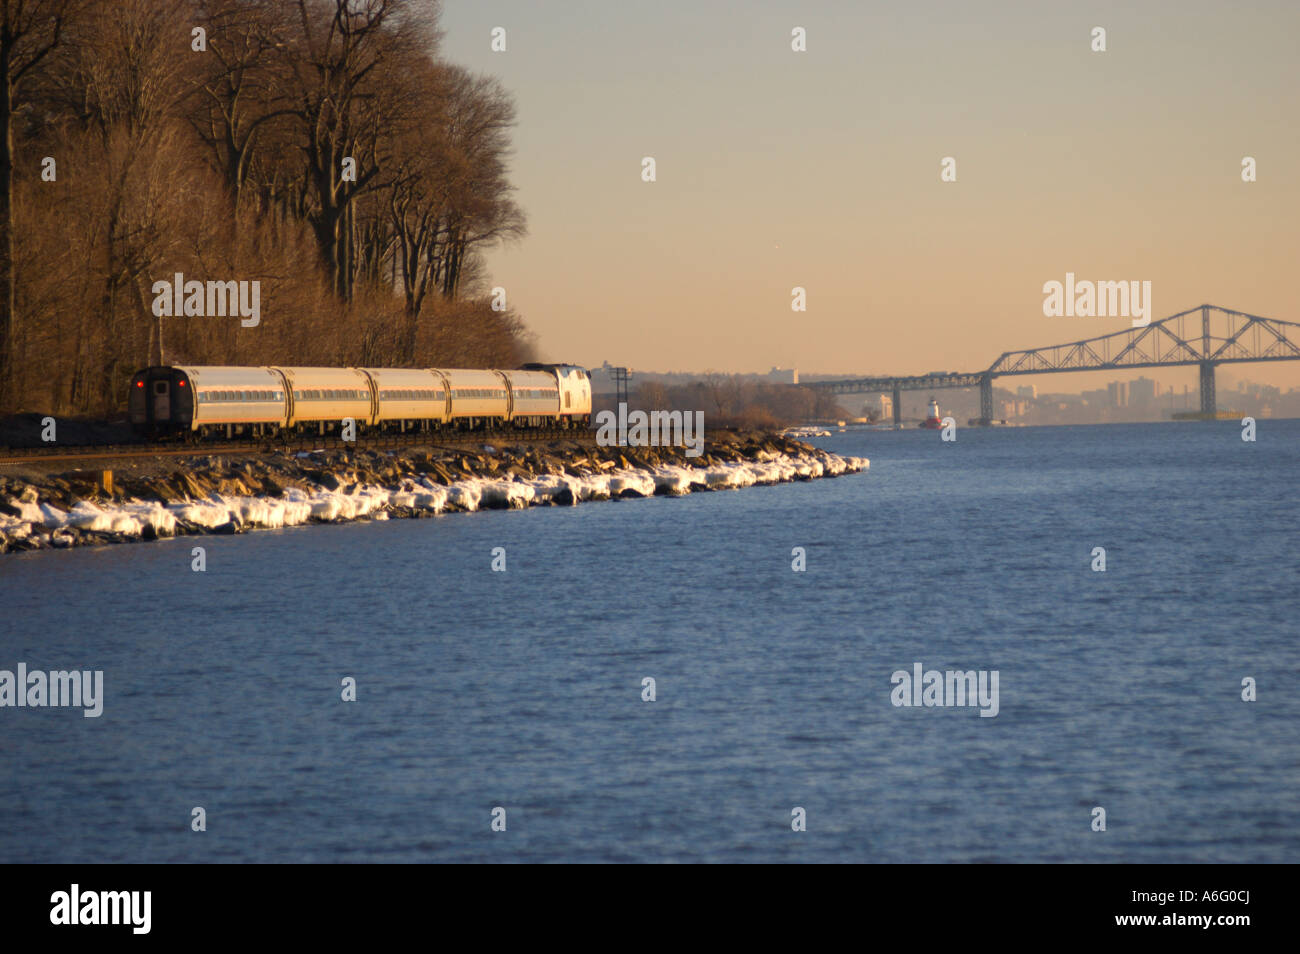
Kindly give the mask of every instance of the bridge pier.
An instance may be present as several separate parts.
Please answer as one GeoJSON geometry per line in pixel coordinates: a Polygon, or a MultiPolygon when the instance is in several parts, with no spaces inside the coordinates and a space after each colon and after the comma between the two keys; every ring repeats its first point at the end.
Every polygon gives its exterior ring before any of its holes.
{"type": "Polygon", "coordinates": [[[892,400],[893,422],[896,427],[901,427],[902,419],[901,394],[901,389],[898,385],[894,385],[892,392],[892,400]]]}
{"type": "Polygon", "coordinates": [[[1213,416],[1217,411],[1217,403],[1215,377],[1215,364],[1211,362],[1204,362],[1199,366],[1200,376],[1199,388],[1200,392],[1200,408],[1202,413],[1213,416]]]}
{"type": "Polygon", "coordinates": [[[992,423],[993,415],[992,375],[985,374],[980,377],[980,424],[987,426],[992,423]]]}

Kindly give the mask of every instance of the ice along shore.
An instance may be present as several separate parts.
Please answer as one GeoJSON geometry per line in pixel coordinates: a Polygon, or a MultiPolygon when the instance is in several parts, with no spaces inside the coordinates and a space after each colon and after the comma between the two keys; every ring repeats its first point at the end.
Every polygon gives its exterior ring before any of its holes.
{"type": "Polygon", "coordinates": [[[321,522],[418,517],[491,508],[513,508],[722,490],[838,476],[868,469],[866,458],[840,457],[803,442],[768,433],[720,431],[711,435],[701,455],[691,459],[679,448],[598,447],[593,441],[559,441],[542,445],[406,448],[388,451],[347,449],[275,454],[198,456],[177,470],[175,458],[115,471],[110,493],[103,488],[98,471],[9,477],[0,472],[0,553],[118,543],[188,534],[232,533],[321,522]]]}

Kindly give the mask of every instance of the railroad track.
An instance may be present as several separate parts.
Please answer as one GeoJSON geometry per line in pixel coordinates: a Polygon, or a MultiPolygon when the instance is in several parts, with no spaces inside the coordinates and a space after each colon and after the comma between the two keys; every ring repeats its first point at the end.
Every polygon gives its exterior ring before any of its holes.
{"type": "Polygon", "coordinates": [[[498,441],[513,443],[525,443],[569,439],[579,440],[591,435],[588,431],[555,428],[528,431],[510,430],[475,431],[456,434],[419,433],[361,436],[350,442],[335,436],[315,436],[288,440],[232,441],[204,443],[140,443],[16,448],[0,448],[0,465],[138,457],[184,457],[258,453],[282,453],[342,449],[387,450],[419,446],[462,451],[464,445],[498,441]]]}

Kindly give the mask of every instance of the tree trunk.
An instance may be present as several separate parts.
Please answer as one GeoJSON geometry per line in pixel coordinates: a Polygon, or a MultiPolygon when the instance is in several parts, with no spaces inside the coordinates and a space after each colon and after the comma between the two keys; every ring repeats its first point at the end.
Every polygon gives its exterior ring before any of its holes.
{"type": "Polygon", "coordinates": [[[10,77],[12,48],[8,42],[0,43],[0,313],[0,408],[7,408],[9,400],[16,397],[16,375],[13,362],[17,325],[15,285],[13,225],[13,91],[10,77]]]}

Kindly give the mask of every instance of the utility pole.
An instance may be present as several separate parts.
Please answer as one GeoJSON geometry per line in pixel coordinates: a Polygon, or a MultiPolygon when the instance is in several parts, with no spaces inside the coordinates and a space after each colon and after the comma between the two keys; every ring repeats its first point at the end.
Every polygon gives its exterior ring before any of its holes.
{"type": "Polygon", "coordinates": [[[611,367],[609,371],[616,388],[616,404],[620,403],[627,404],[629,399],[629,380],[631,375],[628,367],[611,367]]]}

